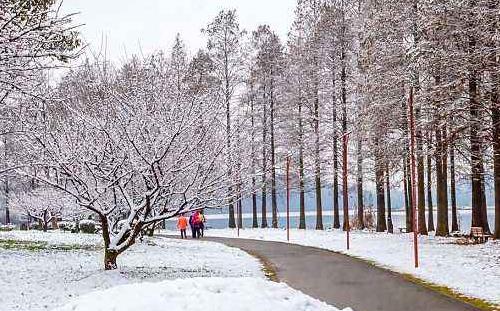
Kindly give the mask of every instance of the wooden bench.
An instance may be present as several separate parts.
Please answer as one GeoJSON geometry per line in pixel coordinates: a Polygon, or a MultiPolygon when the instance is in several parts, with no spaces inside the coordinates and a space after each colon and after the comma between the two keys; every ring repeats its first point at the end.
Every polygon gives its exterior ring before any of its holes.
{"type": "Polygon", "coordinates": [[[408,231],[406,227],[400,227],[398,228],[400,233],[408,233],[408,231]]]}
{"type": "Polygon", "coordinates": [[[489,235],[484,233],[484,231],[482,227],[471,227],[471,232],[470,236],[475,242],[480,243],[485,243],[488,239],[491,236],[489,235]]]}

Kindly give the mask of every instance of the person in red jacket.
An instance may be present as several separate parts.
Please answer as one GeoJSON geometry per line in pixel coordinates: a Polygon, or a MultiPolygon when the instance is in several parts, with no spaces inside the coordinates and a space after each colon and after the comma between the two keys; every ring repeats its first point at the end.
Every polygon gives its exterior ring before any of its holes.
{"type": "Polygon", "coordinates": [[[201,236],[201,224],[200,215],[199,211],[195,211],[192,216],[192,218],[194,234],[193,236],[196,238],[200,238],[201,236]]]}
{"type": "Polygon", "coordinates": [[[182,239],[187,238],[186,234],[186,230],[188,223],[187,218],[183,215],[185,214],[181,214],[178,218],[177,223],[177,228],[180,230],[182,239]]]}

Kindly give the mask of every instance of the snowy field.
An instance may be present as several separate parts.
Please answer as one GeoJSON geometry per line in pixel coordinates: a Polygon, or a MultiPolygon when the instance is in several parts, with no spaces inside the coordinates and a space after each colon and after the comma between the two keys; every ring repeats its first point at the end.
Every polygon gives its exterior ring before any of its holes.
{"type": "Polygon", "coordinates": [[[112,310],[129,311],[145,310],[150,311],[198,311],[202,310],[215,311],[238,311],[261,310],[286,311],[296,310],[309,311],[339,311],[337,309],[292,289],[283,283],[276,283],[257,278],[194,278],[154,283],[133,284],[115,287],[107,290],[86,295],[77,299],[63,307],[53,311],[108,311],[112,310]],[[109,301],[109,297],[114,297],[113,301],[109,301]]]}
{"type": "MultiPolygon", "coordinates": [[[[432,236],[419,238],[420,246],[420,268],[415,269],[413,265],[413,247],[411,234],[395,234],[360,232],[351,232],[351,249],[346,252],[345,234],[341,231],[321,231],[292,229],[290,235],[291,243],[322,248],[339,252],[369,260],[380,266],[399,272],[411,274],[423,280],[448,287],[461,294],[486,300],[500,305],[500,250],[500,241],[490,241],[486,244],[468,245],[457,245],[454,238],[441,238],[432,236]]],[[[286,231],[279,229],[245,229],[240,231],[240,238],[286,242],[286,231]]],[[[206,231],[207,236],[236,237],[236,231],[227,229],[213,229],[206,231]]]]}
{"type": "Polygon", "coordinates": [[[174,240],[163,238],[145,239],[144,243],[138,243],[118,258],[119,269],[115,271],[104,271],[102,267],[103,255],[100,235],[75,234],[56,232],[0,232],[0,311],[27,310],[33,311],[46,310],[116,310],[164,310],[167,305],[170,310],[199,310],[199,304],[194,304],[195,308],[190,308],[194,296],[203,302],[203,310],[260,310],[259,306],[249,303],[257,299],[276,307],[275,311],[288,310],[338,310],[294,290],[283,284],[266,281],[258,260],[239,250],[216,243],[190,240],[174,240]],[[240,303],[249,301],[248,307],[242,308],[240,303]]]}

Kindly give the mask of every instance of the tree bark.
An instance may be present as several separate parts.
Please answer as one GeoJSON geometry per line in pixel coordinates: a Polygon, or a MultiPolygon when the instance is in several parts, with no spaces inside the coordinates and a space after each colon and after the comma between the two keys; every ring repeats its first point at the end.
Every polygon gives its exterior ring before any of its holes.
{"type": "Polygon", "coordinates": [[[429,135],[428,133],[427,148],[427,196],[428,218],[428,231],[435,231],[433,212],[432,186],[432,158],[431,154],[432,144],[432,133],[430,133],[429,135]]]}
{"type": "Polygon", "coordinates": [[[251,157],[252,157],[251,161],[252,169],[251,167],[252,173],[252,228],[258,228],[257,205],[256,182],[256,162],[255,157],[256,159],[255,142],[255,107],[253,95],[253,85],[251,84],[252,87],[251,90],[250,106],[251,112],[251,157]]]}
{"type": "Polygon", "coordinates": [[[447,154],[443,140],[447,139],[442,136],[441,128],[437,127],[436,130],[436,171],[437,179],[436,177],[437,200],[437,225],[436,236],[449,236],[448,213],[447,186],[447,167],[446,162],[447,154]]]}
{"type": "Polygon", "coordinates": [[[405,207],[405,222],[407,233],[410,230],[412,225],[410,215],[411,213],[411,209],[409,197],[409,191],[408,187],[407,178],[409,174],[406,163],[407,162],[406,155],[405,156],[403,160],[403,191],[405,207]]]}
{"type": "Polygon", "coordinates": [[[267,134],[267,118],[266,95],[266,90],[264,85],[263,92],[263,108],[262,131],[262,177],[261,208],[261,228],[268,228],[267,217],[267,192],[266,194],[267,189],[266,184],[267,180],[267,154],[266,150],[267,134]]]}
{"type": "Polygon", "coordinates": [[[358,217],[358,223],[361,230],[365,228],[364,219],[364,211],[363,188],[363,166],[362,147],[362,143],[361,138],[358,138],[357,143],[357,195],[358,217]]]}
{"type": "Polygon", "coordinates": [[[387,201],[387,229],[388,233],[393,233],[392,211],[391,196],[390,175],[389,165],[390,164],[386,163],[386,181],[387,201]]]}
{"type": "MultiPolygon", "coordinates": [[[[424,235],[428,234],[426,223],[425,212],[425,192],[424,169],[423,141],[422,132],[419,125],[417,126],[416,138],[417,148],[417,188],[418,194],[417,192],[418,224],[418,230],[419,234],[424,235]]],[[[416,115],[418,120],[420,116],[420,111],[421,110],[417,109],[416,115]]]]}
{"type": "Polygon", "coordinates": [[[384,232],[387,228],[386,220],[385,215],[385,206],[384,183],[384,165],[380,155],[380,146],[377,139],[374,147],[378,149],[375,152],[375,181],[377,201],[377,219],[376,232],[384,232]]]}
{"type": "MultiPolygon", "coordinates": [[[[255,192],[253,192],[252,195],[252,227],[254,228],[258,228],[257,208],[257,196],[255,192]]],[[[253,189],[255,189],[255,178],[252,178],[252,183],[254,187],[253,189]]]]}
{"type": "MultiPolygon", "coordinates": [[[[480,136],[481,125],[482,119],[480,113],[480,107],[478,89],[478,81],[480,74],[474,61],[474,55],[477,51],[476,40],[475,33],[469,33],[468,38],[468,53],[472,61],[469,63],[468,84],[470,119],[471,120],[470,129],[471,178],[472,190],[472,221],[471,225],[474,227],[481,227],[486,232],[489,227],[487,221],[487,215],[483,215],[483,209],[486,204],[485,199],[484,190],[483,142],[480,136]]],[[[472,13],[476,8],[476,0],[469,0],[469,6],[472,13]]],[[[471,13],[469,25],[471,29],[475,26],[475,17],[471,13]]]]}
{"type": "Polygon", "coordinates": [[[113,250],[107,249],[105,251],[104,262],[104,266],[105,270],[113,270],[117,269],[117,262],[118,252],[113,250]]]}
{"type": "Polygon", "coordinates": [[[459,231],[457,212],[456,189],[455,166],[455,156],[454,145],[453,140],[450,145],[449,151],[450,161],[450,193],[451,199],[452,221],[452,226],[451,231],[454,232],[459,231]]]}
{"type": "Polygon", "coordinates": [[[275,118],[275,107],[273,91],[274,87],[271,80],[270,93],[270,123],[271,157],[271,192],[272,214],[272,228],[278,228],[277,207],[276,180],[275,145],[275,130],[274,126],[275,118]]]}
{"type": "MultiPolygon", "coordinates": [[[[347,78],[347,74],[346,67],[347,69],[346,51],[346,22],[345,17],[346,13],[346,9],[344,6],[344,2],[342,1],[342,6],[341,11],[342,15],[341,26],[340,45],[341,78],[341,94],[342,116],[342,134],[347,135],[347,78]]],[[[344,209],[343,222],[343,230],[346,231],[349,225],[348,222],[348,210],[344,209]]],[[[343,189],[344,193],[348,193],[348,189],[343,189]]],[[[343,150],[343,153],[346,154],[349,150],[343,150]]],[[[343,148],[347,148],[347,144],[343,144],[343,148]]],[[[348,195],[342,199],[344,200],[348,199],[348,195]]],[[[346,166],[342,170],[347,171],[346,166]]]]}
{"type": "Polygon", "coordinates": [[[319,103],[318,84],[316,80],[315,85],[315,89],[314,112],[314,121],[315,149],[314,153],[315,169],[315,184],[316,206],[316,230],[323,230],[322,202],[321,184],[320,145],[319,120],[319,103]]]}
{"type": "MultiPolygon", "coordinates": [[[[493,152],[494,181],[495,223],[495,229],[493,235],[494,239],[500,239],[500,82],[498,53],[494,52],[490,57],[491,74],[492,86],[490,97],[491,106],[492,122],[493,152]]],[[[497,15],[493,15],[492,18],[490,31],[493,39],[498,30],[498,20],[497,15]]],[[[489,3],[490,14],[495,14],[492,12],[497,12],[499,4],[497,0],[490,0],[489,3]]],[[[490,44],[493,50],[497,50],[498,46],[498,38],[496,41],[492,39],[490,44]]]]}
{"type": "Polygon", "coordinates": [[[304,131],[303,127],[302,104],[302,100],[300,97],[298,106],[299,114],[299,204],[300,214],[299,225],[299,229],[306,229],[305,208],[305,183],[304,160],[304,131]]]}
{"type": "Polygon", "coordinates": [[[339,172],[338,145],[337,115],[337,100],[335,94],[335,71],[336,70],[332,69],[332,116],[333,138],[333,228],[338,229],[340,228],[339,205],[339,187],[338,178],[339,172]]]}

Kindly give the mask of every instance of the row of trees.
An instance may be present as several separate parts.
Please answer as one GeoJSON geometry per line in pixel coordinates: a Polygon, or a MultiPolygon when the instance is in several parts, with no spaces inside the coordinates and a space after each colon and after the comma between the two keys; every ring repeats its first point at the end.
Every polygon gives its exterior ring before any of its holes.
{"type": "MultiPolygon", "coordinates": [[[[321,190],[326,187],[333,187],[333,226],[340,229],[339,192],[341,141],[348,133],[352,141],[347,147],[353,161],[347,169],[357,190],[358,224],[363,229],[363,194],[367,183],[375,183],[377,212],[377,231],[393,230],[390,203],[391,188],[402,185],[405,201],[407,230],[424,234],[435,230],[437,235],[444,236],[458,229],[456,190],[457,181],[471,185],[472,226],[481,227],[487,233],[491,232],[488,224],[485,188],[491,184],[495,190],[495,236],[500,238],[500,177],[498,101],[499,84],[498,71],[499,49],[498,24],[500,16],[497,1],[480,0],[439,2],[415,0],[395,0],[382,3],[368,0],[340,1],[300,0],[297,5],[294,22],[285,45],[268,26],[261,26],[249,36],[249,44],[240,44],[239,49],[247,53],[238,60],[247,67],[240,79],[242,94],[230,110],[235,116],[228,124],[238,124],[227,130],[228,137],[249,137],[227,147],[244,163],[232,159],[233,167],[244,166],[253,178],[248,183],[252,199],[253,226],[258,227],[257,196],[261,198],[261,227],[267,227],[267,196],[271,198],[272,226],[277,228],[277,176],[286,156],[291,156],[298,169],[297,187],[300,198],[300,228],[305,228],[305,193],[313,190],[316,200],[316,229],[323,229],[323,201],[321,190]],[[417,171],[416,186],[411,183],[408,102],[412,100],[416,121],[416,153],[417,171]],[[411,208],[413,200],[419,209],[418,228],[413,228],[411,208]],[[417,188],[416,198],[411,195],[413,185],[417,188]],[[437,209],[437,223],[433,218],[434,207],[437,209]],[[447,216],[451,205],[451,219],[447,216]],[[437,201],[433,202],[433,191],[437,201]]],[[[242,43],[243,36],[234,17],[235,11],[224,11],[217,17],[237,40],[242,43]]],[[[229,208],[229,227],[235,227],[234,210],[229,208]]],[[[232,175],[236,184],[242,180],[232,175]]],[[[232,46],[234,54],[238,49],[232,46]]]]}
{"type": "Polygon", "coordinates": [[[333,187],[334,228],[340,228],[339,181],[342,170],[348,170],[357,190],[358,224],[363,229],[363,193],[367,183],[374,183],[377,194],[377,231],[392,231],[390,195],[394,186],[403,184],[408,229],[424,234],[435,229],[437,235],[448,236],[448,205],[452,207],[452,230],[456,229],[456,183],[458,178],[467,178],[472,184],[473,225],[489,231],[486,211],[485,188],[490,179],[494,181],[496,202],[496,237],[500,229],[500,191],[498,137],[498,9],[493,1],[448,2],[391,0],[383,3],[369,0],[349,1],[299,0],[286,45],[266,24],[248,34],[240,28],[235,10],[221,11],[202,32],[207,38],[207,47],[189,58],[179,34],[169,54],[158,52],[142,58],[133,57],[120,65],[112,64],[98,55],[92,55],[62,78],[55,86],[50,84],[44,71],[78,55],[79,40],[68,16],[60,17],[53,2],[6,2],[2,7],[7,13],[2,21],[0,79],[17,83],[2,83],[2,175],[7,199],[14,182],[33,192],[49,186],[84,210],[92,212],[101,223],[105,248],[105,268],[115,269],[117,256],[133,245],[141,230],[182,213],[209,207],[229,206],[229,227],[235,227],[245,198],[252,198],[253,226],[267,227],[267,196],[271,197],[272,227],[278,227],[278,191],[284,158],[291,156],[298,172],[296,183],[300,201],[300,228],[305,228],[305,193],[313,190],[317,214],[316,229],[323,229],[323,187],[333,187]],[[410,176],[408,106],[410,99],[416,108],[417,130],[418,196],[412,197],[410,176]],[[419,210],[419,228],[413,228],[410,207],[415,200],[419,210]],[[343,168],[339,156],[345,150],[353,161],[343,168]],[[436,229],[431,216],[425,221],[425,210],[431,215],[435,205],[438,213],[436,229]],[[436,189],[437,205],[432,202],[431,189],[436,189]],[[257,204],[259,196],[261,216],[259,225],[257,204]],[[32,51],[30,40],[41,44],[32,51]],[[348,134],[351,144],[340,144],[348,134]],[[26,23],[32,19],[42,28],[26,23]]]}

